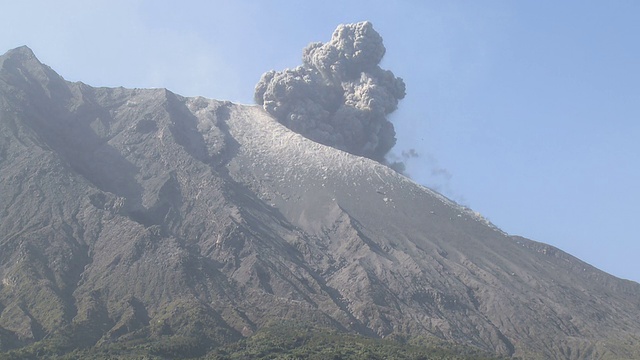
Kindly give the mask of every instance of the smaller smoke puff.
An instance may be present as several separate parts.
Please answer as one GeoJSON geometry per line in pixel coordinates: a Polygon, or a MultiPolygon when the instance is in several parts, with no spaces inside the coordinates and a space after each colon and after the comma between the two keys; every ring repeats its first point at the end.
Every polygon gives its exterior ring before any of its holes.
{"type": "Polygon", "coordinates": [[[386,52],[381,36],[374,30],[370,21],[338,26],[329,43],[312,43],[303,50],[303,64],[294,69],[288,69],[279,72],[271,71],[264,74],[255,89],[255,101],[287,127],[315,141],[382,162],[384,157],[396,142],[394,126],[387,119],[387,115],[396,110],[399,100],[405,97],[405,83],[390,71],[381,69],[378,65],[386,52]]]}

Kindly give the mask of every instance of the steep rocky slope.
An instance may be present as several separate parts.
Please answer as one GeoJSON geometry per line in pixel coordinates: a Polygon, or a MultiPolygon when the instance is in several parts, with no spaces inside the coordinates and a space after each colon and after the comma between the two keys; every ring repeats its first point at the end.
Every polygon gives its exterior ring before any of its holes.
{"type": "Polygon", "coordinates": [[[317,144],[283,127],[260,108],[200,98],[184,98],[164,89],[94,88],[81,83],[68,83],[40,61],[24,46],[0,56],[0,332],[0,351],[58,337],[66,347],[87,347],[127,341],[195,341],[203,350],[242,338],[276,319],[294,319],[377,337],[435,336],[508,355],[559,359],[640,358],[640,285],[609,275],[549,245],[507,235],[469,209],[464,208],[373,161],[317,144]]]}

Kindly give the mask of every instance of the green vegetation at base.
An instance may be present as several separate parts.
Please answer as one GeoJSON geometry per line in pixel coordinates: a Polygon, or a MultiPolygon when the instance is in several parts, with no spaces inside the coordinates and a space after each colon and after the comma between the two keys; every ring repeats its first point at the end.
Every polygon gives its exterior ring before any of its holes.
{"type": "Polygon", "coordinates": [[[105,344],[81,349],[70,350],[71,343],[57,339],[44,340],[27,347],[0,354],[0,360],[35,359],[169,359],[187,358],[213,360],[264,359],[310,359],[332,359],[336,360],[359,359],[366,360],[387,359],[410,360],[490,360],[503,359],[475,348],[436,340],[422,338],[403,341],[370,338],[294,322],[288,322],[282,324],[267,326],[250,337],[211,349],[207,352],[203,350],[207,345],[200,339],[177,336],[171,336],[105,344]]]}
{"type": "MultiPolygon", "coordinates": [[[[384,339],[375,339],[328,329],[324,329],[293,323],[288,323],[266,327],[253,336],[217,349],[209,354],[205,359],[216,360],[257,359],[307,359],[311,360],[330,359],[363,359],[434,360],[460,360],[501,359],[474,348],[443,342],[432,342],[428,345],[414,345],[410,343],[384,339]]],[[[424,344],[428,341],[419,341],[424,344]]]]}

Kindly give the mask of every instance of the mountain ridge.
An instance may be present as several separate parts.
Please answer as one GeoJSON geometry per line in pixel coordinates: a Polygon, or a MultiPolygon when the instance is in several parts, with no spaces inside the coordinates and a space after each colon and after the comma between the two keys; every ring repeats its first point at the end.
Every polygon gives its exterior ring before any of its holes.
{"type": "Polygon", "coordinates": [[[195,338],[209,348],[249,336],[274,319],[298,319],[376,337],[427,335],[468,344],[505,355],[549,357],[563,359],[632,358],[638,354],[640,331],[640,285],[607,274],[551,246],[504,233],[477,214],[375,162],[313,142],[285,128],[260,108],[201,98],[184,98],[165,89],[94,88],[81,83],[70,83],[39,62],[30,49],[21,46],[0,57],[0,241],[0,351],[8,351],[17,342],[21,347],[63,333],[89,347],[141,339],[195,338]]]}

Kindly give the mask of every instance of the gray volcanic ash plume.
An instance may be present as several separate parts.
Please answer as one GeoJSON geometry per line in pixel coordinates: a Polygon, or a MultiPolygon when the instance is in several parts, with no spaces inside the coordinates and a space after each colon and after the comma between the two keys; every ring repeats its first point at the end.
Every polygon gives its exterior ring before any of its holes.
{"type": "Polygon", "coordinates": [[[381,37],[369,21],[338,26],[328,43],[312,43],[303,50],[303,65],[282,71],[270,71],[264,74],[255,89],[255,101],[287,127],[317,142],[382,162],[386,154],[396,143],[394,125],[385,117],[397,108],[398,101],[405,97],[405,85],[402,79],[397,77],[390,71],[381,69],[378,65],[386,51],[381,37]]]}

